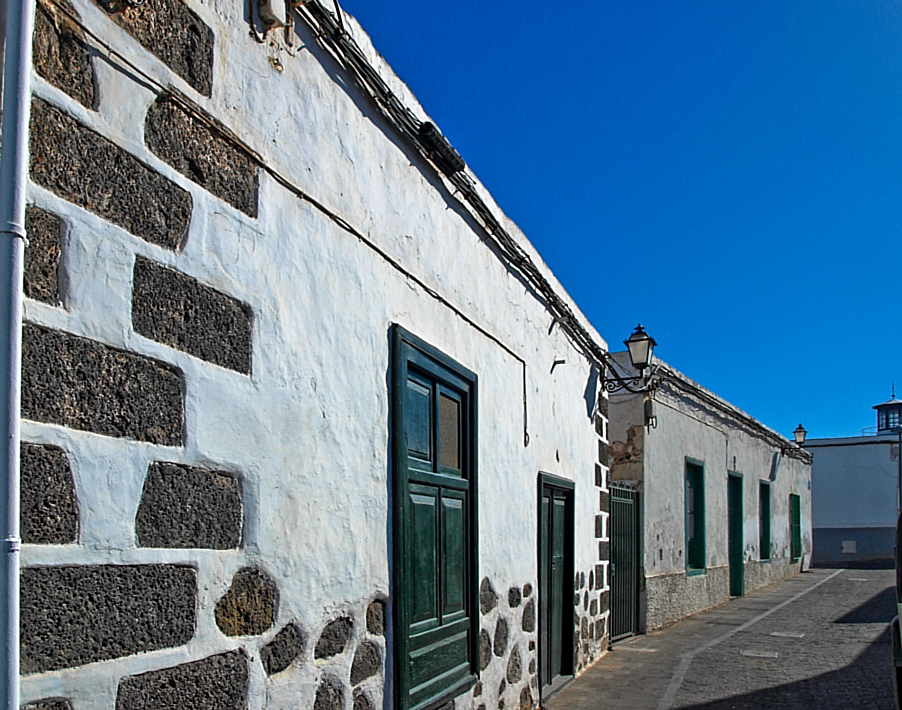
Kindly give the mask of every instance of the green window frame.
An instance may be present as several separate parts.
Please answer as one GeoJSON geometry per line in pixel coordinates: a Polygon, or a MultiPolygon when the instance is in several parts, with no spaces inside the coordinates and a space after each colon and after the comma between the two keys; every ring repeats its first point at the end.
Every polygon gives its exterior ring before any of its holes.
{"type": "Polygon", "coordinates": [[[759,484],[759,558],[763,561],[769,561],[771,558],[771,492],[769,482],[761,481],[759,484]]]}
{"type": "Polygon", "coordinates": [[[685,465],[685,521],[686,543],[686,571],[697,573],[706,570],[705,513],[704,474],[704,465],[700,462],[687,459],[685,465]]]}
{"type": "Polygon", "coordinates": [[[475,684],[478,665],[478,627],[477,430],[477,375],[396,324],[392,329],[391,424],[393,484],[393,597],[395,694],[397,710],[426,710],[443,705],[475,684]]]}
{"type": "Polygon", "coordinates": [[[791,547],[790,554],[791,560],[798,560],[801,556],[802,552],[801,531],[801,515],[800,496],[796,494],[789,494],[789,501],[790,524],[791,540],[791,547]]]}

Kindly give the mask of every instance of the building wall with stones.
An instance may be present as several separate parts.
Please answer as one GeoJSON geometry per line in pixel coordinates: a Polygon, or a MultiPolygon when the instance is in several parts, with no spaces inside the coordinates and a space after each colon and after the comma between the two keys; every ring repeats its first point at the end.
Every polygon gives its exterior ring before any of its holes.
{"type": "MultiPolygon", "coordinates": [[[[728,549],[728,477],[731,473],[742,478],[742,509],[743,573],[745,593],[793,575],[810,563],[812,547],[811,508],[811,456],[799,447],[677,371],[658,360],[660,380],[653,399],[654,426],[646,426],[643,395],[614,394],[610,401],[611,484],[632,486],[641,492],[643,526],[640,544],[640,626],[643,631],[663,627],[689,615],[726,602],[730,597],[730,575],[728,549]],[[686,460],[703,466],[705,535],[705,570],[687,570],[686,517],[686,460]],[[760,548],[759,489],[763,481],[770,489],[770,550],[763,560],[760,548]],[[789,494],[800,495],[802,558],[791,560],[789,494]]],[[[614,359],[628,367],[627,353],[615,353],[614,359]]]]}
{"type": "MultiPolygon", "coordinates": [[[[479,376],[479,683],[450,704],[457,708],[537,707],[537,475],[547,472],[575,482],[575,661],[580,670],[608,646],[607,409],[598,399],[596,370],[518,271],[491,249],[476,219],[460,206],[444,176],[406,143],[301,22],[263,34],[251,3],[238,0],[39,0],[36,19],[30,141],[22,388],[22,697],[27,706],[98,710],[154,708],[299,708],[364,710],[392,706],[389,332],[400,324],[479,376]]],[[[425,120],[425,111],[375,52],[362,30],[347,16],[344,25],[397,96],[425,120]]],[[[522,234],[502,215],[503,224],[598,344],[604,344],[522,234]]]]}

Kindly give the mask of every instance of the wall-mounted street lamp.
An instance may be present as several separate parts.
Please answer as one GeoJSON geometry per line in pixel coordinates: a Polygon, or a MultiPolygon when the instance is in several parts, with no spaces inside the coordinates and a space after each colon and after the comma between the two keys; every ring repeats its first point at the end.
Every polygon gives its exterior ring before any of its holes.
{"type": "Polygon", "coordinates": [[[788,444],[781,447],[781,455],[785,456],[790,452],[802,449],[807,433],[801,423],[797,427],[793,432],[794,440],[796,447],[794,447],[788,444]]]}
{"type": "Polygon", "coordinates": [[[652,356],[656,341],[647,333],[640,323],[631,335],[624,343],[627,347],[632,367],[639,372],[639,376],[623,376],[616,371],[613,361],[609,361],[603,380],[604,389],[610,394],[622,389],[634,393],[649,392],[653,387],[654,372],[656,368],[652,367],[652,356]]]}

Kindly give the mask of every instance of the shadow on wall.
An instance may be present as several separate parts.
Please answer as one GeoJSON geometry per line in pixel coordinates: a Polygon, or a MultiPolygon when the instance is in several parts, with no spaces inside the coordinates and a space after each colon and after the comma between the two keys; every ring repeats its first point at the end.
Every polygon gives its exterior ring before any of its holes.
{"type": "Polygon", "coordinates": [[[587,414],[590,420],[594,422],[596,411],[597,399],[599,395],[598,392],[599,370],[595,365],[591,365],[584,394],[586,406],[587,414]]]}

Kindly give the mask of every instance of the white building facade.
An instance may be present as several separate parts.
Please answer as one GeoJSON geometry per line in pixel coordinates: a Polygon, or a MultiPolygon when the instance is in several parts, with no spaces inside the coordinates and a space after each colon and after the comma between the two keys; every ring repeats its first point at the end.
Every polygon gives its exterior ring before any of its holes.
{"type": "Polygon", "coordinates": [[[314,1],[294,8],[239,0],[148,0],[144,3],[40,0],[35,29],[23,371],[22,701],[83,710],[123,708],[310,709],[537,707],[542,697],[595,660],[608,647],[608,516],[605,400],[598,394],[598,361],[606,346],[532,247],[440,137],[406,86],[391,72],[354,20],[314,1]]]}
{"type": "MultiPolygon", "coordinates": [[[[810,454],[676,370],[658,360],[655,378],[658,383],[652,399],[646,394],[617,393],[611,395],[609,425],[612,510],[612,637],[653,630],[799,572],[810,563],[812,547],[810,473],[810,454]],[[634,528],[620,529],[620,500],[631,499],[640,512],[634,528]],[[638,561],[621,578],[620,568],[633,557],[638,561]]],[[[614,356],[620,363],[629,365],[624,352],[614,356]]]]}

